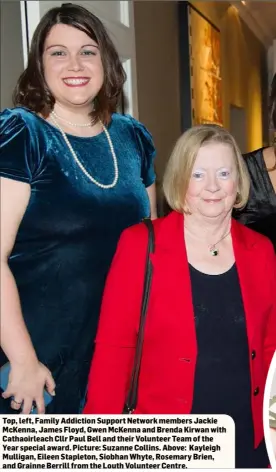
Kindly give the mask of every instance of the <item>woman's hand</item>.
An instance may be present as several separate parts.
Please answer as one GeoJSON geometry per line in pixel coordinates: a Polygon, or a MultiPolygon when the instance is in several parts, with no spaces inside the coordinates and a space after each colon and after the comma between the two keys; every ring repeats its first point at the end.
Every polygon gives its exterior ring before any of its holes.
{"type": "Polygon", "coordinates": [[[3,392],[2,397],[6,399],[12,397],[11,404],[11,408],[18,410],[22,409],[22,414],[30,414],[34,402],[35,402],[38,414],[42,414],[45,413],[45,408],[43,394],[44,387],[53,397],[55,394],[55,383],[50,371],[41,363],[37,360],[31,362],[22,364],[11,363],[11,368],[8,385],[5,391],[3,392]]]}

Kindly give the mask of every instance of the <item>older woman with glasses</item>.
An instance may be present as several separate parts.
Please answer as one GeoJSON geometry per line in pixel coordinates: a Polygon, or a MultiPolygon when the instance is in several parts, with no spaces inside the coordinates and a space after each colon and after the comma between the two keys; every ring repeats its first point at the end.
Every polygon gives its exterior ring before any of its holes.
{"type": "MultiPolygon", "coordinates": [[[[262,409],[265,381],[269,365],[276,347],[276,264],[273,246],[267,238],[241,225],[231,217],[233,207],[241,208],[246,204],[249,192],[249,178],[244,161],[233,137],[225,129],[212,125],[201,125],[186,131],[178,140],[168,164],[164,180],[164,192],[172,211],[169,215],[154,222],[155,250],[151,257],[153,275],[146,321],[138,389],[137,404],[133,414],[228,414],[234,419],[236,426],[236,467],[267,467],[268,461],[263,434],[262,409]]],[[[147,234],[144,225],[137,225],[123,232],[107,279],[96,340],[95,356],[92,363],[85,413],[122,413],[129,386],[136,344],[143,287],[147,234]]]]}

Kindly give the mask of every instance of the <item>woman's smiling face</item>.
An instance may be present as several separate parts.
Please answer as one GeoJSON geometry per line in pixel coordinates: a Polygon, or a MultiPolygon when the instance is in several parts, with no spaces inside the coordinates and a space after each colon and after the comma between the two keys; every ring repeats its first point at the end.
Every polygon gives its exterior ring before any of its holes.
{"type": "Polygon", "coordinates": [[[92,101],[98,94],[103,84],[104,78],[104,72],[99,48],[96,42],[85,33],[71,26],[63,24],[56,24],[50,31],[45,41],[44,47],[43,58],[44,77],[48,87],[49,88],[57,103],[69,108],[76,107],[78,108],[83,107],[92,106],[92,101]]]}
{"type": "Polygon", "coordinates": [[[238,184],[238,177],[234,154],[230,146],[227,144],[213,142],[202,146],[199,150],[194,164],[186,196],[186,205],[192,214],[196,214],[206,218],[215,218],[229,213],[232,209],[236,200],[238,184]]]}

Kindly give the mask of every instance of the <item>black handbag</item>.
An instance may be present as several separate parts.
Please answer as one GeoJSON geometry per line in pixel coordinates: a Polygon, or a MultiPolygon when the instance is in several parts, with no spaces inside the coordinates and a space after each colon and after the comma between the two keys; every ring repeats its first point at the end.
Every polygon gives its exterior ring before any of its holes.
{"type": "Polygon", "coordinates": [[[144,283],[139,329],[137,340],[134,362],[131,378],[130,386],[123,410],[123,414],[131,414],[136,407],[137,401],[138,385],[143,343],[146,318],[151,286],[153,269],[149,255],[154,252],[154,230],[152,222],[150,219],[144,219],[143,222],[147,227],[148,231],[148,242],[146,260],[144,283]]]}

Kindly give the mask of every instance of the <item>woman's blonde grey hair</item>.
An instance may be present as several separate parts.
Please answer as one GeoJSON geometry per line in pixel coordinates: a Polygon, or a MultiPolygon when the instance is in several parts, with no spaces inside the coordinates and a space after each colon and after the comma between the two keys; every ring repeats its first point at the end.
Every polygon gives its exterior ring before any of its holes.
{"type": "Polygon", "coordinates": [[[248,200],[250,188],[250,180],[246,165],[236,142],[232,135],[225,129],[218,125],[204,124],[189,128],[178,140],[175,146],[168,162],[163,181],[163,191],[166,199],[170,207],[174,210],[185,213],[189,212],[185,204],[187,190],[195,161],[198,152],[201,147],[210,143],[221,143],[229,145],[233,151],[238,177],[238,188],[236,201],[234,207],[240,209],[244,207],[248,200]]]}

